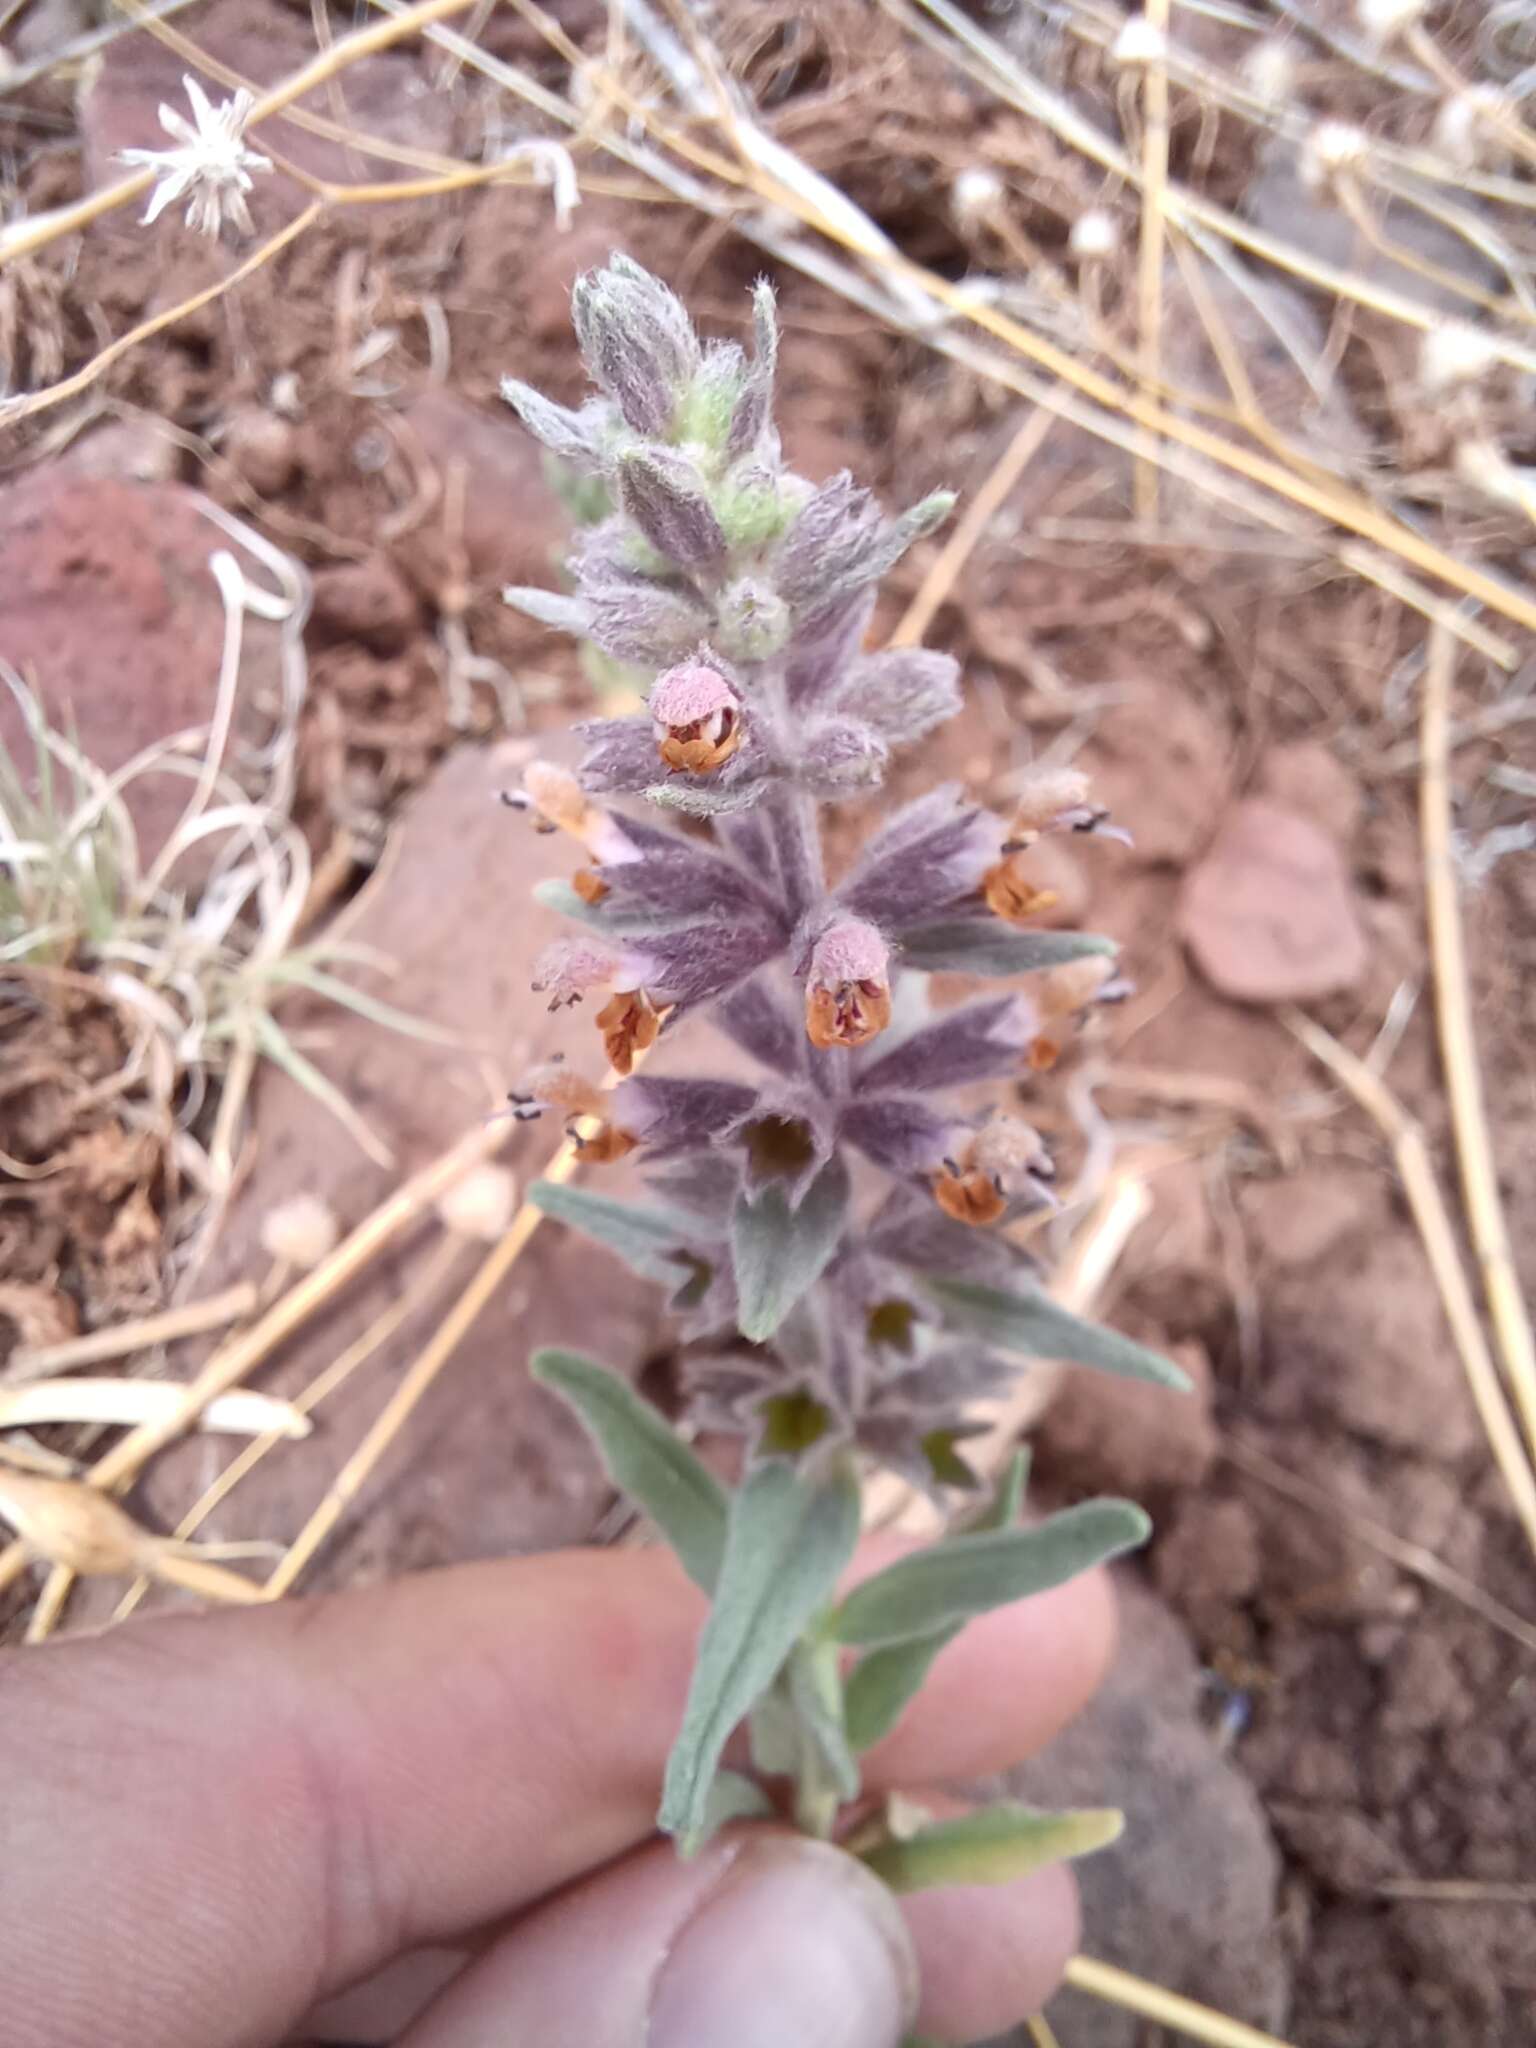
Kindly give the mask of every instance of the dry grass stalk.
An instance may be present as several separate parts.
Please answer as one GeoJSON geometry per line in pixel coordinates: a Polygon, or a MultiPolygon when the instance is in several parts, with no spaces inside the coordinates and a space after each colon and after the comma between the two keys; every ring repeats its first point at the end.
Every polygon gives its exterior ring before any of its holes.
{"type": "Polygon", "coordinates": [[[1232,1463],[1309,1511],[1340,1520],[1365,1542],[1405,1571],[1444,1592],[1528,1650],[1536,1651],[1536,1626],[1492,1596],[1473,1580],[1447,1564],[1428,1548],[1397,1536],[1393,1531],[1331,1495],[1326,1489],[1288,1470],[1252,1445],[1229,1437],[1223,1442],[1222,1452],[1232,1463]]]}
{"type": "MultiPolygon", "coordinates": [[[[412,1319],[436,1295],[462,1254],[462,1243],[445,1234],[419,1276],[348,1347],[297,1394],[292,1405],[300,1414],[308,1416],[352,1377],[400,1327],[412,1319]]],[[[182,1542],[192,1536],[259,1462],[284,1441],[282,1434],[272,1429],[245,1446],[183,1516],[172,1534],[182,1542]]],[[[129,1589],[112,1616],[115,1623],[127,1618],[143,1598],[150,1582],[142,1578],[129,1589]]]]}
{"type": "Polygon", "coordinates": [[[1473,1024],[1456,870],[1452,854],[1449,773],[1450,699],[1456,652],[1449,635],[1437,628],[1431,634],[1424,676],[1421,729],[1420,822],[1425,872],[1426,902],[1440,1042],[1468,1222],[1501,1363],[1525,1428],[1528,1450],[1536,1460],[1536,1345],[1513,1260],[1489,1133],[1473,1024]]]}
{"type": "Polygon", "coordinates": [[[15,1529],[28,1557],[42,1558],[69,1575],[118,1576],[143,1573],[211,1599],[250,1604],[262,1598],[261,1588],[250,1580],[188,1552],[171,1539],[156,1536],[141,1528],[116,1502],[80,1482],[51,1479],[0,1466],[0,1515],[15,1529]]]}
{"type": "Polygon", "coordinates": [[[1536,1478],[1505,1398],[1461,1260],[1449,1213],[1419,1127],[1371,1069],[1321,1027],[1297,1011],[1286,1013],[1286,1024],[1314,1056],[1336,1076],[1387,1137],[1409,1205],[1422,1238],[1467,1382],[1497,1465],[1531,1546],[1536,1551],[1536,1478]]]}
{"type": "MultiPolygon", "coordinates": [[[[1143,127],[1141,217],[1138,268],[1140,370],[1147,396],[1161,387],[1165,221],[1164,210],[1169,150],[1169,85],[1165,54],[1170,12],[1169,0],[1146,0],[1142,18],[1156,46],[1144,68],[1142,100],[1143,127]]],[[[1159,517],[1158,469],[1154,458],[1137,461],[1133,476],[1135,509],[1138,518],[1154,525],[1159,517]]]]}
{"type": "Polygon", "coordinates": [[[183,1304],[137,1320],[94,1331],[53,1344],[15,1350],[0,1378],[0,1387],[67,1372],[81,1366],[98,1363],[222,1327],[251,1313],[259,1302],[259,1290],[254,1282],[239,1282],[205,1300],[183,1304]]]}
{"type": "MultiPolygon", "coordinates": [[[[543,1220],[543,1211],[525,1201],[395,1390],[381,1412],[272,1573],[266,1585],[267,1598],[277,1598],[289,1591],[345,1513],[399,1432],[515,1264],[543,1220]]],[[[579,1140],[567,1137],[547,1166],[542,1178],[559,1183],[570,1179],[580,1155],[579,1140]]],[[[588,1117],[578,1127],[587,1136],[595,1123],[588,1117]]],[[[613,1086],[619,1076],[610,1071],[603,1085],[613,1086]]]]}
{"type": "Polygon", "coordinates": [[[1044,442],[1056,417],[1049,409],[1039,408],[1025,416],[994,467],[975,493],[968,497],[962,518],[928,570],[921,585],[889,639],[890,648],[919,646],[977,545],[1044,442]]]}
{"type": "MultiPolygon", "coordinates": [[[[184,1396],[182,1387],[170,1381],[124,1378],[72,1378],[30,1382],[24,1386],[0,1388],[0,1430],[64,1423],[115,1426],[143,1424],[179,1412],[184,1396]]],[[[290,1402],[249,1390],[236,1390],[211,1401],[198,1418],[201,1428],[215,1432],[255,1436],[271,1430],[288,1439],[305,1437],[312,1427],[290,1402]]]]}
{"type": "MultiPolygon", "coordinates": [[[[157,1450],[187,1428],[212,1400],[237,1385],[376,1256],[381,1249],[427,1209],[442,1191],[505,1142],[506,1126],[500,1123],[476,1127],[444,1154],[398,1188],[322,1262],[304,1277],[254,1324],[217,1350],[181,1395],[174,1412],[133,1429],[92,1467],[86,1483],[105,1492],[131,1483],[157,1450]]],[[[13,1583],[26,1564],[26,1553],[19,1543],[0,1553],[0,1591],[13,1583]]]]}
{"type": "Polygon", "coordinates": [[[1134,2013],[1185,2038],[1216,2048],[1289,2048],[1281,2039],[1150,1983],[1113,1966],[1079,1954],[1067,1963],[1064,1981],[1073,1988],[1134,2013]]]}

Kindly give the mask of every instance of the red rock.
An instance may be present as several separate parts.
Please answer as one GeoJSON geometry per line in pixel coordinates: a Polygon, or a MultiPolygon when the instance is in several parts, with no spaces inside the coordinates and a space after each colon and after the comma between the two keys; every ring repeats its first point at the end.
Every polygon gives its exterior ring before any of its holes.
{"type": "MultiPolygon", "coordinates": [[[[1264,2029],[1284,2026],[1290,1972],[1274,1904],[1280,1861],[1257,1797],[1237,1763],[1221,1754],[1200,1717],[1200,1682],[1195,1654],[1183,1628],[1132,1575],[1117,1575],[1118,1653],[1100,1691],[1042,1755],[1010,1772],[1001,1784],[1010,1795],[1044,1807],[1112,1803],[1125,1809],[1127,1829],[1113,1851],[1076,1865],[1088,1945],[1126,1967],[1264,2029]]],[[[1144,2037],[1139,2021],[1065,1988],[1051,2002],[1051,2015],[1062,2040],[1083,2048],[1130,2048],[1144,2037]]]]}
{"type": "Polygon", "coordinates": [[[1329,1416],[1341,1428],[1383,1444],[1442,1460],[1455,1460],[1481,1442],[1481,1431],[1451,1346],[1429,1268],[1416,1235],[1401,1229],[1379,1236],[1360,1248],[1342,1247],[1338,1260],[1277,1274],[1264,1301],[1264,1331],[1267,1371],[1259,1402],[1266,1418],[1295,1423],[1311,1415],[1329,1416]]]}
{"type": "Polygon", "coordinates": [[[1186,878],[1178,909],[1179,932],[1207,980],[1222,994],[1242,1002],[1261,1003],[1309,1001],[1356,985],[1368,962],[1361,924],[1338,849],[1313,822],[1257,797],[1234,804],[1208,852],[1186,878]]]}
{"type": "Polygon", "coordinates": [[[310,626],[317,639],[353,639],[377,654],[386,656],[401,652],[420,625],[420,610],[415,596],[393,565],[381,555],[359,562],[342,564],[315,572],[310,626]]]}
{"type": "Polygon", "coordinates": [[[1203,847],[1228,788],[1227,746],[1221,731],[1186,691],[1164,684],[1148,684],[1101,716],[1083,763],[1093,775],[1094,793],[1135,836],[1134,857],[1139,865],[1185,864],[1203,847]]]}
{"type": "Polygon", "coordinates": [[[1203,1640],[1217,1632],[1224,1611],[1249,1599],[1258,1588],[1262,1574],[1262,1556],[1252,1515],[1243,1501],[1235,1498],[1212,1498],[1207,1491],[1193,1491],[1181,1498],[1171,1515],[1161,1518],[1155,1532],[1151,1561],[1157,1586],[1194,1622],[1203,1640]]]}
{"type": "MultiPolygon", "coordinates": [[[[432,390],[415,399],[404,411],[402,420],[445,485],[452,468],[461,464],[464,478],[462,545],[470,580],[486,584],[554,582],[554,548],[565,521],[544,476],[542,450],[507,407],[484,411],[447,391],[432,390]]],[[[410,536],[397,552],[400,569],[429,601],[441,600],[446,582],[456,573],[439,515],[410,536]]]]}
{"type": "MultiPolygon", "coordinates": [[[[59,478],[39,470],[0,493],[0,548],[6,564],[6,595],[0,603],[0,651],[36,688],[51,722],[73,729],[86,756],[109,772],[175,732],[207,724],[213,709],[225,629],[224,606],[208,563],[214,551],[230,547],[229,537],[202,512],[197,494],[178,484],[59,478]]],[[[152,773],[135,779],[124,792],[146,859],[156,851],[186,806],[189,785],[180,777],[152,773]]],[[[279,685],[277,628],[247,616],[240,692],[247,707],[275,704],[279,685]]],[[[31,758],[18,708],[7,690],[0,693],[0,741],[27,770],[31,758]]]]}
{"type": "Polygon", "coordinates": [[[1360,823],[1363,803],[1360,785],[1327,746],[1317,741],[1305,740],[1273,747],[1264,754],[1259,766],[1256,791],[1280,807],[1308,819],[1343,848],[1348,848],[1360,823]]]}
{"type": "Polygon", "coordinates": [[[1042,1481],[1075,1494],[1109,1490],[1139,1498],[1198,1485],[1210,1470],[1219,1444],[1211,1407],[1211,1367],[1199,1343],[1185,1342],[1162,1347],[1194,1380],[1194,1392],[1186,1394],[1085,1369],[1067,1369],[1036,1431],[1042,1481]]]}
{"type": "Polygon", "coordinates": [[[64,477],[144,483],[175,482],[183,472],[184,453],[166,425],[145,415],[102,424],[76,439],[49,464],[49,473],[56,479],[64,477]]]}
{"type": "Polygon", "coordinates": [[[274,413],[259,407],[245,407],[234,413],[226,426],[221,445],[222,453],[247,484],[264,498],[278,496],[292,480],[299,466],[298,438],[291,423],[274,413]]]}
{"type": "Polygon", "coordinates": [[[1295,1172],[1269,1181],[1252,1181],[1240,1188],[1239,1205],[1258,1262],[1263,1266],[1305,1268],[1351,1239],[1380,1228],[1388,1207],[1388,1185],[1383,1174],[1346,1162],[1305,1165],[1295,1172]]]}

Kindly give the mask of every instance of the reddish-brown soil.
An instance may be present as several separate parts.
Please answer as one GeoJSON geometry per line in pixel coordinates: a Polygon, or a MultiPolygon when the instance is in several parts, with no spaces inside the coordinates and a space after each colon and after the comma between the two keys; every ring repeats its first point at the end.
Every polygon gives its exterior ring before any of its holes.
{"type": "MultiPolygon", "coordinates": [[[[1411,739],[1397,674],[1422,625],[1380,592],[1263,547],[1124,543],[1125,461],[1059,424],[941,609],[930,639],[964,657],[972,694],[965,719],[901,772],[908,788],[947,773],[1001,796],[1010,772],[1050,745],[1079,746],[1137,847],[1074,849],[1060,880],[1086,922],[1120,937],[1138,993],[1096,1044],[1100,1105],[1135,1141],[1177,1155],[1154,1175],[1155,1217],[1133,1238],[1106,1309],[1119,1324],[1179,1350],[1209,1383],[1210,1417],[1161,1438],[1113,1389],[1068,1395],[1045,1425],[1038,1470],[1047,1494],[1105,1485],[1145,1497],[1159,1523],[1147,1570],[1203,1657],[1222,1737],[1259,1792],[1286,1858],[1279,1913],[1295,1971],[1290,2033],[1311,2048],[1511,2048],[1536,2040],[1533,1911],[1508,1891],[1531,1878],[1536,1831],[1536,1681],[1530,1652],[1483,1614],[1389,1561],[1372,1530],[1422,1546],[1494,1602],[1532,1613],[1531,1562],[1495,1481],[1419,1244],[1378,1135],[1310,1063],[1271,1005],[1248,1007],[1213,990],[1179,942],[1191,912],[1184,886],[1238,797],[1262,795],[1333,849],[1359,947],[1311,1013],[1363,1050],[1403,987],[1419,993],[1386,1072],[1426,1134],[1445,1187],[1455,1178],[1428,995],[1411,739]]],[[[546,195],[503,190],[338,216],[252,284],[129,357],[99,391],[109,418],[171,432],[169,465],[302,558],[317,573],[300,808],[318,851],[344,833],[362,847],[441,754],[525,713],[538,725],[568,714],[570,681],[542,633],[497,602],[501,582],[548,580],[559,523],[494,391],[506,369],[569,399],[580,381],[565,325],[570,278],[619,243],[671,277],[708,327],[738,331],[757,251],[672,209],[590,198],[565,237],[551,232],[546,195]],[[445,626],[506,671],[507,685],[444,686],[445,626]],[[397,334],[379,361],[356,367],[370,332],[397,334]],[[429,337],[441,322],[452,346],[434,371],[429,337]]],[[[974,491],[1017,424],[1012,402],[785,271],[782,412],[791,459],[815,477],[846,464],[888,496],[909,500],[941,480],[974,491]]],[[[810,37],[800,54],[763,38],[752,79],[785,136],[832,172],[916,255],[958,271],[967,257],[944,206],[954,121],[969,114],[952,81],[909,74],[865,132],[838,118],[839,55],[810,37]]],[[[0,1270],[71,1295],[92,1321],[143,1305],[145,1232],[165,1194],[116,1123],[67,1129],[80,1179],[0,1206],[0,1270]]],[[[1465,898],[1489,1114],[1519,1263],[1536,1288],[1536,872],[1527,854],[1503,860],[1465,898]]],[[[57,337],[67,367],[89,353],[97,316],[114,330],[191,289],[229,259],[177,232],[154,242],[116,226],[83,239],[57,337]]],[[[60,1066],[89,1081],[110,1018],[62,1003],[46,1023],[14,1001],[1,1011],[0,1149],[23,1162],[52,1154],[68,1121],[60,1066]],[[15,1089],[16,1060],[50,1061],[49,1094],[15,1089]]],[[[1474,834],[1508,818],[1488,767],[1534,763],[1523,727],[1458,752],[1454,780],[1474,834]]],[[[21,181],[32,210],[79,189],[82,156],[71,137],[30,158],[21,181]]],[[[1071,1163],[1082,1144],[1059,1088],[1033,1106],[1071,1163]]],[[[888,627],[932,560],[921,554],[895,577],[881,620],[888,627]]],[[[1214,535],[1218,520],[1181,499],[1172,520],[1214,535]]],[[[31,442],[32,492],[61,458],[31,442]]],[[[1240,184],[1243,167],[1217,154],[1212,187],[1240,184]]]]}

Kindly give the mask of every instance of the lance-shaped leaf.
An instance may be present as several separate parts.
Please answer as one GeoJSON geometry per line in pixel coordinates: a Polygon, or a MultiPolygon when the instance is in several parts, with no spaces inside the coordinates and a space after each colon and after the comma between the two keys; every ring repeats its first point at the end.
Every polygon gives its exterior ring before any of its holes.
{"type": "MultiPolygon", "coordinates": [[[[847,1738],[855,1753],[864,1751],[888,1734],[921,1688],[935,1659],[959,1633],[963,1624],[956,1624],[910,1641],[871,1650],[859,1660],[845,1686],[844,1709],[847,1738]]],[[[1012,1527],[1018,1520],[1029,1463],[1028,1451],[1021,1450],[1014,1455],[989,1505],[967,1533],[985,1533],[1012,1527]]]]}
{"type": "Polygon", "coordinates": [[[898,1893],[945,1886],[1007,1883],[1045,1865],[1089,1854],[1115,1841],[1123,1830],[1123,1814],[1111,1809],[1044,1812],[1012,1802],[1001,1802],[960,1818],[933,1822],[904,1837],[883,1842],[864,1852],[861,1859],[890,1889],[898,1893]]]}
{"type": "Polygon", "coordinates": [[[645,795],[658,806],[698,818],[709,818],[739,812],[755,806],[765,793],[766,785],[760,780],[746,780],[720,787],[678,780],[646,786],[645,795]]]}
{"type": "Polygon", "coordinates": [[[657,1206],[632,1204],[542,1179],[529,1186],[528,1199],[548,1216],[571,1225],[612,1251],[641,1276],[664,1285],[676,1285],[680,1275],[679,1253],[699,1236],[697,1224],[683,1214],[657,1206]]]}
{"type": "Polygon", "coordinates": [[[539,622],[574,635],[580,635],[586,632],[590,623],[590,610],[583,599],[534,586],[504,586],[502,602],[539,622]]]}
{"type": "Polygon", "coordinates": [[[532,434],[560,459],[590,468],[601,461],[606,407],[589,405],[578,412],[555,403],[527,385],[510,377],[502,378],[501,396],[516,412],[532,434]]]}
{"type": "Polygon", "coordinates": [[[700,1830],[700,1847],[704,1846],[719,1829],[734,1821],[771,1818],[775,1814],[772,1803],[762,1788],[746,1775],[726,1769],[718,1770],[708,1795],[703,1823],[700,1830]]]}
{"type": "Polygon", "coordinates": [[[707,1593],[713,1593],[725,1545],[729,1503],[724,1488],[676,1434],[663,1416],[615,1373],[575,1353],[546,1348],[533,1355],[531,1375],[570,1403],[594,1442],[616,1487],[649,1516],[692,1578],[707,1593]]]}
{"type": "Polygon", "coordinates": [[[733,1498],[724,1554],[710,1614],[701,1636],[681,1730],[668,1762],[658,1825],[678,1838],[684,1855],[692,1854],[702,1839],[711,1787],[727,1739],[770,1687],[805,1629],[827,1604],[855,1546],[860,1524],[857,1480],[843,1467],[818,1485],[777,1460],[751,1472],[733,1498]]]}
{"type": "Polygon", "coordinates": [[[1113,941],[1096,935],[1061,931],[1022,931],[991,918],[958,918],[922,925],[901,933],[899,944],[903,965],[929,972],[959,972],[985,976],[1011,976],[1053,967],[1087,956],[1113,956],[1118,949],[1113,941]]]}
{"type": "Polygon", "coordinates": [[[800,1743],[814,1745],[815,1771],[820,1780],[834,1788],[841,1803],[858,1797],[860,1775],[848,1737],[837,1644],[833,1641],[797,1643],[786,1670],[788,1695],[795,1712],[800,1743]]]}
{"type": "Polygon", "coordinates": [[[1143,1510],[1126,1500],[1106,1499],[1086,1502],[1052,1516],[1035,1527],[958,1536],[906,1557],[854,1589],[832,1617],[832,1629],[840,1641],[865,1648],[907,1642],[1051,1588],[1146,1541],[1152,1525],[1143,1510]]]}
{"type": "Polygon", "coordinates": [[[844,1229],[849,1204],[849,1176],[841,1158],[829,1160],[796,1207],[791,1208],[781,1188],[771,1184],[755,1200],[739,1197],[731,1218],[731,1247],[739,1300],[739,1326],[743,1336],[758,1343],[770,1337],[788,1312],[820,1276],[835,1253],[844,1229]]]}
{"type": "Polygon", "coordinates": [[[948,654],[917,648],[889,649],[857,659],[835,699],[836,710],[865,719],[894,744],[914,741],[960,711],[962,701],[957,662],[948,654]]]}
{"type": "Polygon", "coordinates": [[[1111,1329],[1083,1319],[1066,1310],[1039,1289],[1005,1287],[929,1274],[924,1283],[944,1310],[947,1323],[977,1333],[994,1346],[1027,1357],[1079,1364],[1186,1393],[1192,1389],[1188,1376],[1168,1359],[1111,1329]]]}
{"type": "Polygon", "coordinates": [[[718,562],[726,550],[725,537],[704,492],[703,481],[691,461],[665,448],[638,449],[621,457],[617,471],[620,506],[656,550],[671,561],[695,571],[718,562]]]}
{"type": "Polygon", "coordinates": [[[559,878],[544,878],[534,884],[532,894],[535,901],[557,914],[571,918],[592,928],[618,936],[661,932],[675,928],[687,914],[624,904],[614,904],[610,898],[593,905],[581,897],[571,884],[559,878]]]}
{"type": "Polygon", "coordinates": [[[856,1072],[855,1089],[860,1093],[912,1090],[929,1091],[1018,1073],[1022,1051],[1039,1029],[1032,1004],[1019,994],[966,1003],[932,1018],[888,1050],[881,1050],[879,1040],[856,1072]]]}

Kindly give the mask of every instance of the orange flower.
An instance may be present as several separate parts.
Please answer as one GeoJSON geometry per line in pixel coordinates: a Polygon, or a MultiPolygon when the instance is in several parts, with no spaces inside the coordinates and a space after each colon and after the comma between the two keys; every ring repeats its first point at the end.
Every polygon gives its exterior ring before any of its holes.
{"type": "Polygon", "coordinates": [[[997,916],[1011,923],[1022,924],[1054,907],[1060,900],[1058,890],[1035,887],[1027,874],[1027,852],[1011,853],[983,877],[983,890],[988,907],[997,916]]]}
{"type": "Polygon", "coordinates": [[[660,1029],[661,1013],[643,988],[617,991],[596,1015],[595,1022],[602,1036],[609,1063],[618,1074],[625,1077],[631,1073],[637,1056],[655,1044],[660,1029]]]}
{"type": "Polygon", "coordinates": [[[1038,1195],[1045,1193],[1038,1184],[1054,1177],[1054,1163],[1038,1132],[1021,1119],[999,1115],[977,1132],[958,1158],[946,1159],[931,1183],[939,1208],[956,1220],[972,1226],[986,1226],[1002,1218],[1014,1199],[1033,1187],[1038,1195]]]}
{"type": "Polygon", "coordinates": [[[569,1119],[587,1118],[596,1120],[596,1129],[584,1134],[572,1130],[584,1161],[594,1164],[610,1163],[626,1156],[641,1142],[634,1134],[607,1120],[610,1098],[599,1087],[584,1076],[569,1070],[558,1055],[526,1076],[522,1088],[508,1093],[513,1115],[521,1121],[534,1120],[544,1109],[560,1110],[569,1119]]]}
{"type": "Polygon", "coordinates": [[[829,926],[817,942],[811,956],[805,999],[806,1031],[812,1043],[820,1049],[858,1048],[888,1028],[892,1015],[888,950],[878,930],[861,920],[846,917],[829,926]]]}
{"type": "Polygon", "coordinates": [[[1115,960],[1107,955],[1088,955],[1053,968],[1041,979],[1038,1000],[1041,1028],[1027,1049],[1026,1060],[1031,1072],[1047,1072],[1057,1063],[1071,1035],[1075,1020],[1096,1003],[1113,1000],[1129,992],[1129,984],[1117,981],[1115,960]]]}
{"type": "Polygon", "coordinates": [[[649,702],[660,757],[670,770],[698,774],[712,773],[734,755],[742,744],[741,703],[723,676],[705,663],[689,662],[667,672],[655,683],[649,702]]]}

